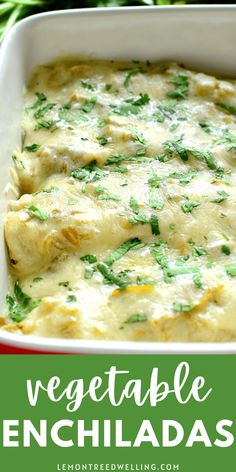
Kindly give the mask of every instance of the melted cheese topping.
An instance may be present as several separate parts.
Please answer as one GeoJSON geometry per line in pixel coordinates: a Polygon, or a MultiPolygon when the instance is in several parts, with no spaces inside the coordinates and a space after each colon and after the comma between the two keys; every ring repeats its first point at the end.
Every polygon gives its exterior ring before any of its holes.
{"type": "Polygon", "coordinates": [[[235,170],[236,128],[236,84],[186,70],[174,64],[162,65],[86,61],[78,63],[61,63],[37,68],[33,73],[26,93],[22,123],[24,139],[22,148],[13,153],[15,168],[12,173],[19,190],[19,198],[11,203],[5,222],[5,234],[11,265],[12,289],[7,298],[8,312],[4,329],[33,335],[67,338],[161,341],[236,341],[236,295],[235,286],[236,266],[236,174],[235,170]]]}

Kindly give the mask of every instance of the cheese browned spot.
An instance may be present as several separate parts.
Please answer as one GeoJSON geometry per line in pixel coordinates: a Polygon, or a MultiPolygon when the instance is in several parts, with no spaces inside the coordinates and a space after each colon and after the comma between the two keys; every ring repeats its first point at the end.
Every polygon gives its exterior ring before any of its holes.
{"type": "Polygon", "coordinates": [[[3,329],[48,337],[145,341],[236,341],[236,335],[236,221],[235,217],[236,203],[236,86],[234,81],[227,81],[187,70],[175,64],[143,64],[88,61],[73,63],[68,61],[40,67],[33,71],[25,96],[22,123],[24,142],[21,149],[16,149],[13,154],[15,180],[19,191],[19,199],[11,202],[5,220],[5,235],[11,266],[11,285],[7,299],[8,308],[3,329]]]}

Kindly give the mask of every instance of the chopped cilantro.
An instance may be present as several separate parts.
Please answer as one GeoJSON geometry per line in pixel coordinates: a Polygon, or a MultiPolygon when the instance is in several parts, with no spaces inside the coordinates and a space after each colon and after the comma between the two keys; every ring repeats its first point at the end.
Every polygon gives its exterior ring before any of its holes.
{"type": "Polygon", "coordinates": [[[47,98],[45,94],[41,92],[36,92],[35,95],[37,96],[37,100],[36,101],[32,106],[31,108],[34,109],[39,107],[43,102],[47,100],[47,98]]]}
{"type": "Polygon", "coordinates": [[[173,267],[168,267],[167,270],[167,275],[170,277],[174,277],[174,276],[191,274],[200,272],[199,271],[199,269],[197,266],[179,265],[181,266],[173,267]]]}
{"type": "Polygon", "coordinates": [[[179,180],[179,183],[183,186],[187,185],[192,179],[196,177],[197,173],[197,170],[193,168],[190,168],[185,174],[174,172],[169,175],[169,178],[171,178],[179,180]]]}
{"type": "Polygon", "coordinates": [[[92,161],[91,163],[83,167],[76,169],[71,172],[71,176],[76,179],[79,180],[83,180],[87,183],[94,182],[98,180],[99,180],[105,176],[105,172],[100,168],[96,165],[96,161],[92,161]]]}
{"type": "Polygon", "coordinates": [[[232,150],[236,148],[236,136],[231,134],[232,133],[226,132],[225,132],[221,138],[215,141],[215,144],[219,145],[223,144],[227,144],[227,148],[226,146],[227,151],[228,151],[232,150]]]}
{"type": "Polygon", "coordinates": [[[50,217],[45,213],[43,212],[35,206],[34,205],[30,205],[26,207],[27,211],[30,215],[35,217],[39,219],[40,221],[44,221],[48,219],[50,217]]]}
{"type": "Polygon", "coordinates": [[[36,277],[34,278],[33,278],[32,282],[35,283],[37,283],[41,281],[42,280],[44,279],[41,277],[36,277]]]}
{"type": "Polygon", "coordinates": [[[84,88],[88,90],[93,91],[95,90],[95,86],[91,84],[87,81],[83,80],[79,81],[81,82],[81,84],[83,87],[84,88]]]}
{"type": "Polygon", "coordinates": [[[213,130],[212,129],[211,123],[210,125],[209,123],[205,121],[201,121],[200,120],[199,125],[207,134],[211,134],[213,130]]]}
{"type": "Polygon", "coordinates": [[[211,202],[216,203],[222,203],[224,201],[230,196],[226,191],[222,190],[223,191],[217,191],[217,192],[219,196],[211,202]]]}
{"type": "Polygon", "coordinates": [[[84,262],[88,262],[89,264],[96,263],[97,261],[97,257],[93,255],[86,255],[81,257],[80,256],[80,260],[82,260],[84,262]]]}
{"type": "Polygon", "coordinates": [[[192,255],[195,256],[199,257],[207,254],[207,250],[203,247],[199,246],[200,247],[195,246],[194,248],[193,246],[192,255]]]}
{"type": "Polygon", "coordinates": [[[40,147],[40,145],[36,144],[31,144],[33,145],[25,146],[24,146],[23,150],[30,152],[36,152],[40,147]]]}
{"type": "Polygon", "coordinates": [[[189,79],[187,73],[183,72],[179,72],[174,75],[170,82],[174,85],[176,86],[174,90],[167,92],[167,96],[174,99],[186,99],[188,95],[189,89],[189,79]]]}
{"type": "Polygon", "coordinates": [[[189,148],[189,152],[196,158],[206,163],[209,168],[213,170],[217,170],[218,166],[217,162],[214,157],[214,156],[211,151],[201,151],[193,148],[189,148]]]}
{"type": "Polygon", "coordinates": [[[138,74],[138,73],[142,73],[146,72],[146,69],[143,67],[137,67],[135,68],[134,68],[128,71],[125,78],[124,83],[124,87],[127,88],[128,88],[129,84],[129,81],[132,76],[138,74]]]}
{"type": "Polygon", "coordinates": [[[161,210],[163,207],[164,206],[163,203],[157,201],[157,192],[155,188],[151,188],[150,190],[149,197],[149,204],[151,208],[161,210]]]}
{"type": "Polygon", "coordinates": [[[143,277],[137,276],[136,281],[137,285],[141,285],[139,286],[146,285],[154,285],[157,283],[154,280],[146,277],[143,277]]]}
{"type": "Polygon", "coordinates": [[[200,204],[201,203],[195,200],[192,200],[185,196],[185,203],[181,205],[181,208],[184,213],[190,213],[192,212],[194,208],[198,207],[200,204]]]}
{"type": "Polygon", "coordinates": [[[143,212],[138,212],[135,216],[131,216],[128,218],[130,223],[134,225],[139,224],[147,224],[149,221],[147,217],[145,216],[143,212]]]}
{"type": "Polygon", "coordinates": [[[128,218],[131,224],[135,225],[140,223],[141,224],[146,224],[148,223],[148,219],[143,212],[139,211],[139,205],[137,200],[133,197],[131,197],[129,203],[130,207],[135,214],[135,216],[129,216],[129,218],[128,218]]]}
{"type": "Polygon", "coordinates": [[[194,306],[195,305],[189,304],[177,303],[173,303],[173,310],[176,312],[182,313],[187,312],[189,312],[193,310],[194,306]]]}
{"type": "Polygon", "coordinates": [[[149,185],[153,188],[159,188],[162,181],[163,180],[159,177],[154,169],[151,169],[150,172],[150,176],[148,182],[149,185]]]}
{"type": "Polygon", "coordinates": [[[125,289],[128,285],[128,278],[126,273],[122,272],[118,274],[116,274],[103,262],[99,264],[98,263],[97,268],[102,275],[103,275],[105,283],[110,284],[114,284],[118,286],[122,289],[125,289]]]}
{"type": "Polygon", "coordinates": [[[35,127],[34,130],[35,131],[39,130],[43,128],[51,130],[52,132],[56,130],[57,128],[57,121],[55,120],[43,120],[39,122],[38,122],[35,127]]]}
{"type": "MultiPolygon", "coordinates": [[[[123,174],[128,173],[128,168],[123,166],[118,165],[114,165],[116,166],[112,168],[111,171],[111,172],[115,172],[123,174]]],[[[121,186],[125,186],[129,184],[127,182],[123,184],[121,184],[121,186]]]]}
{"type": "Polygon", "coordinates": [[[172,132],[173,132],[177,130],[180,124],[181,123],[174,123],[169,127],[169,131],[172,132]]]}
{"type": "Polygon", "coordinates": [[[98,124],[98,128],[102,128],[105,127],[106,123],[103,119],[99,119],[98,124]]]}
{"type": "Polygon", "coordinates": [[[143,322],[147,321],[148,318],[147,317],[144,313],[136,313],[138,314],[134,314],[129,317],[125,322],[125,324],[131,324],[139,322],[143,322]]]}
{"type": "MultiPolygon", "coordinates": [[[[107,165],[116,164],[116,165],[123,161],[138,163],[142,163],[151,162],[152,158],[151,158],[140,156],[138,155],[129,157],[124,155],[118,155],[120,154],[109,157],[105,162],[106,167],[107,165]]],[[[157,160],[156,159],[154,156],[153,159],[157,160]]]]}
{"type": "Polygon", "coordinates": [[[131,134],[132,136],[135,141],[136,142],[140,144],[145,144],[145,140],[143,134],[143,133],[137,130],[133,127],[130,128],[131,134]]]}
{"type": "Polygon", "coordinates": [[[68,111],[69,109],[63,106],[61,110],[59,112],[59,119],[65,121],[69,123],[76,122],[86,122],[88,121],[88,117],[83,113],[80,111],[74,110],[68,111]]]}
{"type": "Polygon", "coordinates": [[[160,234],[159,221],[157,216],[152,214],[150,218],[150,222],[152,233],[152,234],[157,235],[159,235],[160,234]]]}
{"type": "Polygon", "coordinates": [[[134,213],[138,214],[139,212],[139,205],[137,200],[133,197],[132,198],[131,196],[130,201],[129,203],[130,207],[134,213]]]}
{"type": "Polygon", "coordinates": [[[236,107],[232,105],[222,102],[217,102],[216,105],[227,111],[231,114],[236,115],[236,107]]]}
{"type": "Polygon", "coordinates": [[[183,161],[187,161],[188,159],[188,150],[184,146],[182,140],[183,142],[183,136],[174,136],[173,138],[163,143],[164,148],[168,156],[171,157],[175,154],[180,157],[183,161]]]}
{"type": "Polygon", "coordinates": [[[93,276],[94,272],[94,268],[87,268],[85,269],[84,278],[87,279],[91,279],[93,276]]]}
{"type": "Polygon", "coordinates": [[[34,116],[37,120],[38,119],[42,117],[55,106],[55,103],[49,103],[43,107],[39,108],[34,114],[34,116]]]}
{"type": "Polygon", "coordinates": [[[226,266],[226,273],[230,276],[232,277],[236,277],[236,264],[234,264],[226,266]]]}
{"type": "Polygon", "coordinates": [[[110,83],[106,83],[104,88],[106,92],[110,91],[112,87],[112,84],[110,83]]]}
{"type": "Polygon", "coordinates": [[[114,113],[127,116],[131,114],[135,115],[139,113],[142,106],[146,105],[150,101],[150,97],[146,93],[144,94],[140,93],[139,97],[130,98],[125,100],[123,104],[119,105],[111,105],[111,109],[112,108],[114,113]]]}
{"type": "Polygon", "coordinates": [[[23,161],[18,159],[15,155],[12,155],[12,159],[17,167],[21,166],[22,169],[26,169],[25,168],[23,161]]]}
{"type": "Polygon", "coordinates": [[[59,282],[58,285],[63,287],[68,288],[69,286],[69,281],[61,281],[63,282],[59,282]]]}
{"type": "Polygon", "coordinates": [[[202,288],[202,283],[201,274],[199,273],[195,274],[194,274],[192,279],[194,284],[197,288],[202,288]]]}
{"type": "Polygon", "coordinates": [[[104,262],[107,266],[111,266],[114,262],[118,260],[122,257],[130,250],[140,245],[140,241],[141,242],[139,238],[135,238],[126,241],[119,246],[104,262]]]}
{"type": "Polygon", "coordinates": [[[231,252],[230,248],[226,245],[222,245],[221,248],[221,252],[226,255],[227,255],[227,256],[231,254],[231,252]]]}
{"type": "Polygon", "coordinates": [[[104,145],[108,144],[109,141],[107,137],[105,136],[99,136],[96,138],[99,143],[101,146],[106,146],[104,145]]]}
{"type": "Polygon", "coordinates": [[[173,99],[174,100],[163,100],[158,104],[157,111],[154,113],[153,118],[158,122],[163,123],[165,120],[165,118],[171,120],[174,114],[176,113],[177,109],[177,101],[173,99]]]}
{"type": "Polygon", "coordinates": [[[15,322],[20,322],[24,320],[27,314],[28,314],[39,305],[41,300],[37,299],[38,300],[32,300],[27,294],[23,292],[18,282],[16,282],[14,286],[14,292],[13,290],[14,295],[12,296],[8,294],[6,298],[8,309],[8,316],[15,322]]]}
{"type": "Polygon", "coordinates": [[[66,300],[67,303],[70,303],[77,302],[77,299],[75,295],[69,295],[66,300]]]}
{"type": "Polygon", "coordinates": [[[106,188],[100,185],[99,186],[95,188],[95,194],[97,195],[97,199],[100,200],[107,200],[120,201],[120,197],[117,195],[109,193],[106,189],[106,188]]]}
{"type": "Polygon", "coordinates": [[[94,107],[97,101],[97,98],[96,97],[92,97],[91,99],[86,100],[82,107],[81,106],[82,111],[84,111],[86,113],[90,113],[94,107]]]}
{"type": "Polygon", "coordinates": [[[33,194],[33,195],[37,195],[41,193],[47,193],[49,194],[55,192],[59,190],[59,188],[57,187],[51,186],[53,187],[46,188],[38,191],[34,193],[33,194]]]}

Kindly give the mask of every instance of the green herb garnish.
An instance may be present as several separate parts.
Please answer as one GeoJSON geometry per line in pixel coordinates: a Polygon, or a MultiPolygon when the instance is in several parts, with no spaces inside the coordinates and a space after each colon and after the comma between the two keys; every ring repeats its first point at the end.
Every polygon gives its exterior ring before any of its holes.
{"type": "Polygon", "coordinates": [[[129,81],[131,77],[139,73],[143,73],[147,71],[146,70],[144,67],[138,67],[134,68],[128,71],[125,78],[124,83],[124,87],[127,88],[128,88],[129,84],[129,81]]]}
{"type": "Polygon", "coordinates": [[[96,138],[99,143],[101,146],[106,146],[104,145],[108,144],[109,141],[107,137],[105,136],[99,136],[96,138]]]}
{"type": "Polygon", "coordinates": [[[88,90],[93,91],[95,90],[95,86],[84,80],[79,81],[81,82],[81,84],[83,87],[84,88],[88,90]]]}
{"type": "Polygon", "coordinates": [[[100,168],[96,165],[96,161],[92,161],[91,163],[83,167],[76,169],[71,172],[71,176],[76,179],[79,180],[83,180],[87,183],[94,182],[98,180],[99,180],[105,176],[105,172],[100,168]]]}
{"type": "Polygon", "coordinates": [[[88,262],[90,264],[96,263],[97,261],[97,257],[94,255],[87,255],[80,257],[80,260],[84,262],[88,262]]]}
{"type": "Polygon", "coordinates": [[[55,103],[49,103],[43,107],[39,108],[34,114],[34,116],[37,120],[38,119],[42,117],[55,106],[55,103]]]}
{"type": "Polygon", "coordinates": [[[161,183],[163,179],[159,177],[154,169],[151,169],[150,172],[150,176],[148,180],[148,184],[153,188],[159,188],[161,183]]]}
{"type": "Polygon", "coordinates": [[[174,77],[172,78],[170,82],[174,85],[176,86],[174,90],[169,92],[167,92],[167,96],[174,99],[186,99],[188,95],[189,89],[189,79],[187,73],[183,72],[178,72],[180,73],[176,73],[174,77]]]}
{"type": "Polygon", "coordinates": [[[94,107],[97,101],[97,98],[96,97],[92,97],[91,99],[86,100],[82,107],[81,106],[82,111],[84,111],[86,113],[90,113],[94,107]]]}
{"type": "Polygon", "coordinates": [[[198,207],[201,204],[198,201],[189,199],[186,195],[185,198],[185,203],[181,205],[181,208],[184,213],[190,213],[192,212],[194,208],[198,207]]]}
{"type": "Polygon", "coordinates": [[[126,254],[129,250],[133,249],[137,246],[140,245],[140,241],[141,242],[139,238],[135,238],[126,241],[119,246],[104,262],[107,266],[111,266],[114,262],[118,260],[126,254]]]}
{"type": "Polygon", "coordinates": [[[131,324],[139,322],[143,322],[147,321],[148,318],[147,317],[144,313],[136,313],[138,314],[134,314],[129,317],[125,322],[125,324],[131,324]]]}
{"type": "Polygon", "coordinates": [[[119,105],[110,105],[114,113],[121,115],[127,116],[131,114],[135,115],[139,113],[141,109],[141,107],[149,103],[150,99],[149,95],[145,93],[145,94],[140,93],[139,97],[130,98],[125,100],[123,104],[119,105]]]}
{"type": "Polygon", "coordinates": [[[95,271],[94,268],[86,268],[84,274],[84,278],[86,279],[90,279],[92,278],[95,271]]]}
{"type": "Polygon", "coordinates": [[[65,287],[65,288],[69,287],[69,281],[62,281],[64,282],[59,282],[58,285],[61,286],[65,287]]]}
{"type": "Polygon", "coordinates": [[[121,289],[125,289],[128,286],[129,280],[126,273],[121,272],[123,273],[116,274],[104,263],[103,262],[99,264],[98,263],[97,268],[102,275],[103,275],[105,283],[110,284],[114,284],[121,288],[121,289]]]}
{"type": "Polygon", "coordinates": [[[43,128],[51,130],[52,132],[56,130],[57,128],[57,121],[55,120],[43,120],[39,122],[38,122],[35,127],[34,130],[35,131],[39,130],[43,128]]]}
{"type": "Polygon", "coordinates": [[[160,234],[159,221],[157,216],[152,214],[150,218],[150,222],[152,233],[152,234],[157,235],[159,235],[160,234]]]}
{"type": "Polygon", "coordinates": [[[197,170],[193,168],[190,168],[189,171],[184,174],[176,172],[171,173],[169,176],[169,178],[177,179],[182,186],[184,186],[190,183],[192,179],[196,177],[197,173],[197,170]]]}
{"type": "Polygon", "coordinates": [[[193,256],[200,257],[207,254],[207,252],[206,248],[205,248],[201,246],[195,246],[194,248],[193,246],[192,254],[193,256]]]}
{"type": "Polygon", "coordinates": [[[211,124],[205,121],[201,121],[200,120],[199,125],[207,134],[212,134],[213,131],[212,126],[211,124]]]}
{"type": "Polygon", "coordinates": [[[131,134],[133,138],[135,141],[136,142],[143,145],[145,144],[145,140],[142,132],[139,131],[133,127],[130,127],[131,134]]]}
{"type": "Polygon", "coordinates": [[[44,221],[48,219],[50,217],[45,213],[43,212],[35,206],[34,205],[30,205],[26,207],[27,211],[30,215],[35,217],[39,219],[40,221],[44,221]]]}
{"type": "Polygon", "coordinates": [[[188,152],[187,148],[183,145],[183,136],[174,136],[173,138],[163,143],[164,148],[168,156],[171,157],[175,154],[181,158],[184,162],[188,160],[188,152]]]}
{"type": "Polygon", "coordinates": [[[116,201],[120,201],[120,197],[118,195],[112,194],[107,191],[105,187],[99,185],[99,186],[95,188],[95,193],[98,200],[104,200],[108,201],[109,200],[116,201]]]}
{"type": "Polygon", "coordinates": [[[33,145],[25,146],[24,145],[23,150],[30,152],[36,152],[40,147],[40,145],[36,144],[31,144],[33,145]]]}
{"type": "Polygon", "coordinates": [[[37,100],[36,101],[32,106],[31,108],[34,109],[40,107],[43,102],[47,100],[47,98],[45,94],[41,92],[36,92],[35,95],[37,96],[37,100]]]}
{"type": "Polygon", "coordinates": [[[69,295],[66,300],[67,303],[72,303],[77,302],[77,299],[75,295],[69,295]]]}
{"type": "Polygon", "coordinates": [[[32,281],[33,283],[37,283],[43,280],[43,278],[41,277],[34,277],[32,281]]]}
{"type": "Polygon", "coordinates": [[[230,276],[232,277],[236,277],[236,264],[234,264],[226,266],[226,273],[230,276]]]}
{"type": "Polygon", "coordinates": [[[231,252],[230,248],[226,245],[222,245],[221,248],[221,252],[226,255],[228,256],[232,253],[231,252]]]}
{"type": "Polygon", "coordinates": [[[110,91],[112,87],[112,84],[108,83],[106,83],[104,88],[106,92],[110,91]]]}
{"type": "Polygon", "coordinates": [[[161,210],[163,208],[164,204],[160,202],[157,201],[157,192],[155,188],[151,188],[150,190],[149,197],[149,204],[151,208],[161,210]]]}
{"type": "Polygon", "coordinates": [[[17,323],[23,321],[28,314],[39,305],[41,300],[37,299],[38,300],[32,300],[27,294],[23,292],[18,282],[16,282],[14,286],[13,296],[7,294],[6,298],[8,309],[8,315],[13,321],[17,323]]]}
{"type": "Polygon", "coordinates": [[[217,192],[219,196],[211,202],[216,203],[221,203],[226,200],[230,196],[226,191],[222,190],[223,191],[217,191],[217,192]]]}
{"type": "Polygon", "coordinates": [[[173,303],[173,310],[176,312],[182,313],[187,312],[189,312],[193,310],[194,306],[195,305],[189,304],[177,303],[173,303]]]}
{"type": "Polygon", "coordinates": [[[217,102],[216,105],[227,111],[231,114],[236,115],[236,107],[232,105],[222,102],[217,102]]]}
{"type": "Polygon", "coordinates": [[[195,274],[194,274],[192,279],[194,284],[197,288],[202,288],[202,283],[201,274],[199,273],[195,274]]]}
{"type": "Polygon", "coordinates": [[[227,132],[224,133],[223,136],[215,141],[215,144],[219,145],[223,144],[227,144],[227,148],[226,146],[227,151],[230,151],[236,148],[236,136],[234,135],[233,135],[227,131],[227,132]]]}

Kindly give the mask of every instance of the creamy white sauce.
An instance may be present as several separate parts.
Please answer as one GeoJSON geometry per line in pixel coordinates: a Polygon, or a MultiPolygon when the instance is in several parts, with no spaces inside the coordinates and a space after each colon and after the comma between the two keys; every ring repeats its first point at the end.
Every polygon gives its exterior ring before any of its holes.
{"type": "Polygon", "coordinates": [[[221,80],[184,69],[174,64],[162,65],[92,62],[79,63],[61,63],[37,68],[31,77],[25,97],[22,125],[24,136],[23,147],[14,152],[14,178],[19,190],[19,199],[11,202],[5,221],[5,235],[11,263],[12,287],[4,329],[42,336],[69,338],[158,341],[236,341],[236,295],[235,291],[236,261],[235,217],[236,203],[236,89],[235,82],[221,80]],[[137,237],[141,243],[130,249],[111,264],[103,264],[122,244],[137,237]]]}

